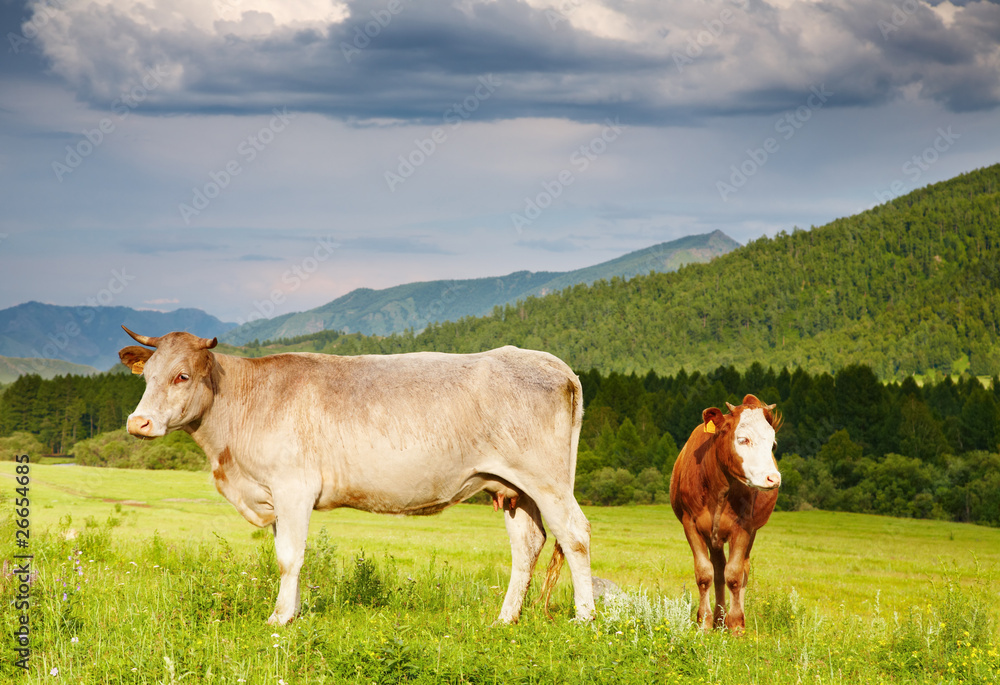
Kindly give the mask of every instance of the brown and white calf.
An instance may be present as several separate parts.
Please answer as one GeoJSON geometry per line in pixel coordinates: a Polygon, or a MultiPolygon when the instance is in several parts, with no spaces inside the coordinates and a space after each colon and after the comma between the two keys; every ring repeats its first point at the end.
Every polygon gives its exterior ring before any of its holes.
{"type": "Polygon", "coordinates": [[[179,429],[188,432],[209,456],[216,487],[252,525],[273,527],[281,582],[271,624],[285,624],[295,616],[300,606],[299,581],[311,511],[344,507],[389,514],[433,514],[485,490],[502,506],[512,552],[511,579],[498,621],[516,622],[545,538],[542,516],[556,536],[559,562],[564,552],[572,573],[577,619],[591,619],[594,611],[590,562],[590,526],[574,497],[573,488],[582,412],[582,390],[578,379],[566,364],[550,354],[509,347],[471,355],[427,353],[352,357],[301,353],[247,359],[212,352],[217,342],[179,331],[153,338],[125,331],[143,346],[128,346],[119,352],[122,362],[144,376],[147,388],[127,424],[130,434],[151,439],[179,429]]]}
{"type": "Polygon", "coordinates": [[[764,405],[755,396],[747,394],[740,406],[727,405],[728,415],[714,407],[703,410],[703,423],[694,429],[675,462],[671,478],[670,495],[673,510],[682,524],[694,557],[695,575],[700,594],[698,621],[704,630],[724,625],[738,635],[745,629],[744,597],[749,568],[749,558],[757,531],[766,524],[775,506],[781,479],[773,454],[776,431],[780,428],[781,418],[773,412],[775,405],[764,405]],[[725,587],[730,589],[731,601],[729,612],[725,611],[725,587]],[[709,591],[714,582],[715,605],[713,610],[709,597],[709,591]],[[728,562],[723,548],[727,542],[730,548],[728,562]]]}

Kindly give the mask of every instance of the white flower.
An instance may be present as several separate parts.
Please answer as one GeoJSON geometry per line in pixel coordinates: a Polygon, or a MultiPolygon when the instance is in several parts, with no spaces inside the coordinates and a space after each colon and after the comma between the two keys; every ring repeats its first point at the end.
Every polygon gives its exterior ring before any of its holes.
{"type": "Polygon", "coordinates": [[[278,633],[274,633],[270,635],[272,636],[270,637],[276,638],[280,638],[280,636],[278,633]]]}
{"type": "Polygon", "coordinates": [[[50,670],[50,675],[54,676],[58,676],[59,672],[58,668],[54,667],[50,670]]]}
{"type": "Polygon", "coordinates": [[[77,643],[79,642],[79,638],[75,636],[71,638],[71,643],[77,643]]]}

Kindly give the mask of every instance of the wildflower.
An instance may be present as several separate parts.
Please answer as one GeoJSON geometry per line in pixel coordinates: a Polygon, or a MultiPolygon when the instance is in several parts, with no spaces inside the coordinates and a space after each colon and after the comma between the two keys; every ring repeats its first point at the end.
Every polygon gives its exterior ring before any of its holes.
{"type": "Polygon", "coordinates": [[[71,638],[71,643],[78,643],[79,641],[78,637],[75,636],[71,638]]]}
{"type": "Polygon", "coordinates": [[[65,593],[63,593],[62,597],[63,601],[67,601],[67,594],[65,593]]]}
{"type": "Polygon", "coordinates": [[[273,633],[272,632],[271,637],[275,638],[279,638],[281,636],[277,633],[273,633]]]}
{"type": "Polygon", "coordinates": [[[54,676],[58,676],[59,672],[59,671],[57,667],[53,667],[50,672],[50,675],[54,676]]]}

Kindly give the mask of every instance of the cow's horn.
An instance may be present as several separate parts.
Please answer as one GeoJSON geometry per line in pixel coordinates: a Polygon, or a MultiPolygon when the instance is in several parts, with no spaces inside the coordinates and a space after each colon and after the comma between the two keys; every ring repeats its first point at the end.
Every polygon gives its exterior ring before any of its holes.
{"type": "Polygon", "coordinates": [[[211,349],[215,347],[219,343],[216,337],[211,338],[213,339],[200,338],[200,347],[203,349],[211,349]]]}
{"type": "Polygon", "coordinates": [[[725,402],[726,405],[730,413],[732,413],[735,411],[736,407],[728,402],[725,402]]]}
{"type": "Polygon", "coordinates": [[[765,407],[767,410],[772,411],[776,408],[776,404],[771,404],[769,405],[765,405],[765,407]]]}
{"type": "Polygon", "coordinates": [[[122,324],[123,330],[136,341],[143,345],[151,347],[157,347],[161,339],[160,337],[152,337],[140,335],[135,333],[122,324]]]}

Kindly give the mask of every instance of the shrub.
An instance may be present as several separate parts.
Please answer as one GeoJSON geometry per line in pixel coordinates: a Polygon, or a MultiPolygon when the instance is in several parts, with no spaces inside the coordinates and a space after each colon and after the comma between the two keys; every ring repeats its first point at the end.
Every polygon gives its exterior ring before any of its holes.
{"type": "Polygon", "coordinates": [[[93,438],[76,443],[74,448],[76,463],[87,466],[151,469],[208,470],[208,460],[204,453],[186,433],[178,431],[152,441],[134,438],[123,429],[101,434],[93,438]]]}

